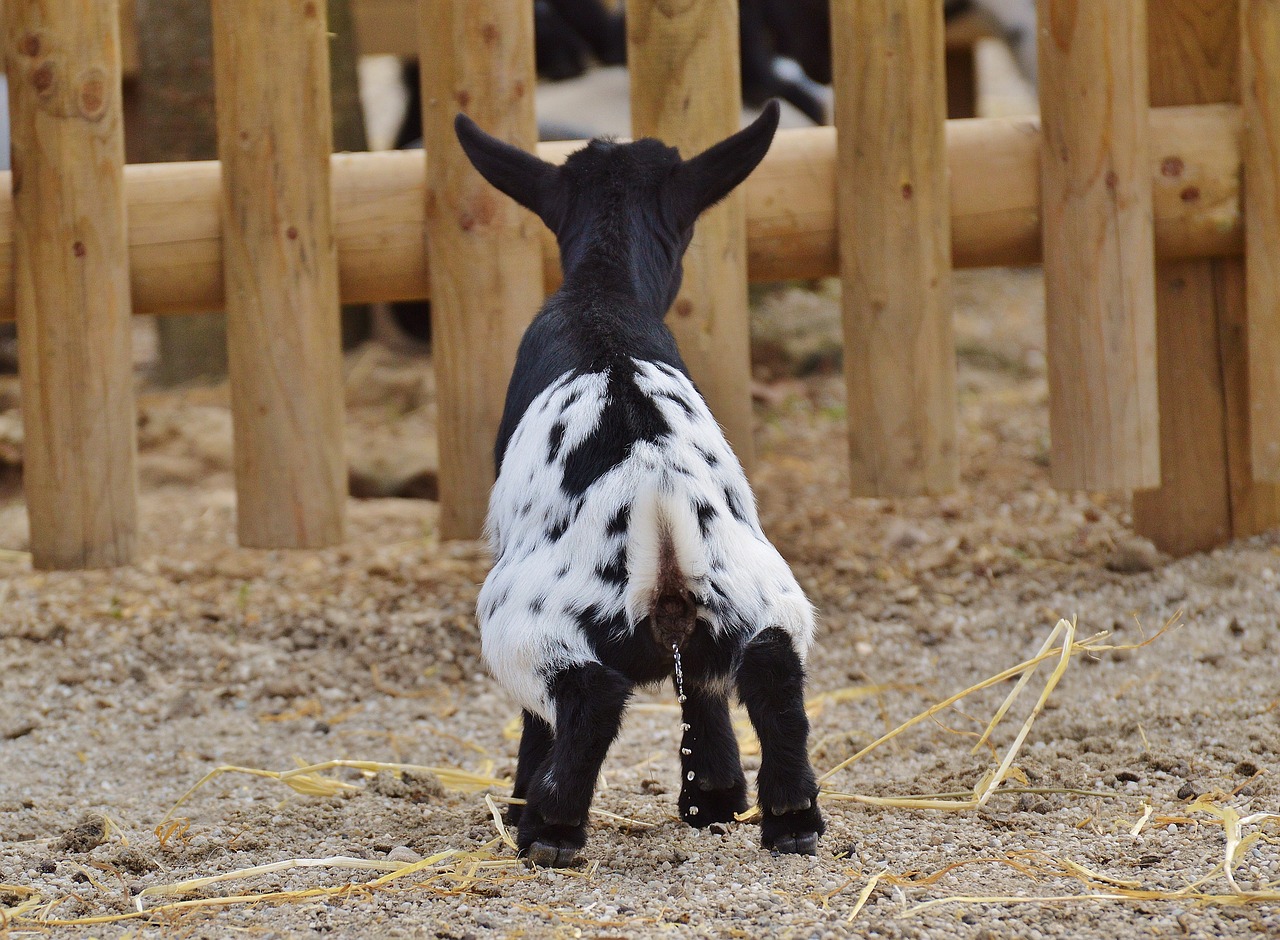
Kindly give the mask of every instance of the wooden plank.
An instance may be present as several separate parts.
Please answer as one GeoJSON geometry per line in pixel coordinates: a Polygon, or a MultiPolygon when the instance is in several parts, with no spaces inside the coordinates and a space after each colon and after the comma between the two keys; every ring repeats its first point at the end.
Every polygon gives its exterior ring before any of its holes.
{"type": "Polygon", "coordinates": [[[424,131],[427,149],[425,198],[439,410],[441,536],[447,538],[474,538],[480,534],[494,477],[493,447],[520,336],[543,299],[540,221],[489,185],[470,165],[455,137],[452,121],[461,109],[492,135],[530,150],[536,145],[532,5],[525,0],[423,1],[419,29],[424,131]]]}
{"type": "Polygon", "coordinates": [[[419,54],[416,0],[352,0],[358,46],[362,54],[392,54],[405,58],[415,58],[419,54]]]}
{"type": "Polygon", "coordinates": [[[1254,480],[1280,483],[1280,0],[1244,0],[1242,19],[1241,87],[1244,131],[1243,148],[1245,181],[1246,279],[1250,451],[1254,480]]]}
{"type": "Polygon", "coordinates": [[[1163,550],[1178,555],[1207,550],[1231,538],[1230,497],[1225,473],[1226,445],[1222,426],[1225,403],[1216,317],[1204,313],[1213,310],[1218,294],[1214,278],[1201,276],[1201,261],[1162,263],[1157,272],[1157,346],[1158,382],[1161,390],[1160,437],[1162,444],[1162,487],[1134,493],[1135,527],[1163,550]],[[1171,456],[1166,441],[1177,441],[1186,452],[1181,458],[1171,456]],[[1184,491],[1195,492],[1196,499],[1175,499],[1169,495],[1184,491]],[[1196,393],[1171,397],[1168,389],[1194,389],[1196,393]],[[1205,467],[1220,468],[1207,479],[1200,479],[1205,467]],[[1212,429],[1211,433],[1188,434],[1188,428],[1212,429]]]}
{"type": "Polygon", "coordinates": [[[929,0],[866,0],[851,7],[833,1],[832,14],[837,142],[837,200],[844,325],[844,356],[853,494],[867,496],[900,496],[947,491],[957,482],[955,351],[952,326],[950,237],[945,152],[945,91],[942,10],[929,0]]]}
{"type": "MultiPolygon", "coordinates": [[[[1158,279],[1178,279],[1183,287],[1177,292],[1162,292],[1157,319],[1179,322],[1198,316],[1212,324],[1211,333],[1179,332],[1163,325],[1175,338],[1160,346],[1160,405],[1162,413],[1196,416],[1173,423],[1161,439],[1162,469],[1171,482],[1154,491],[1134,494],[1134,526],[1164,550],[1178,555],[1270,528],[1280,523],[1280,491],[1273,484],[1254,484],[1247,429],[1248,404],[1243,261],[1233,258],[1158,267],[1158,279]],[[1179,363],[1214,363],[1221,377],[1216,390],[1163,378],[1167,370],[1180,368],[1179,363]],[[1221,400],[1221,411],[1203,408],[1205,397],[1221,400]],[[1218,507],[1216,518],[1208,507],[1218,507]]],[[[1153,106],[1190,105],[1237,101],[1239,97],[1240,0],[1149,0],[1151,101],[1153,106]]],[[[1208,375],[1209,365],[1200,365],[1197,372],[1208,375]]]]}
{"type": "Polygon", "coordinates": [[[123,179],[123,142],[118,8],[115,3],[92,0],[35,0],[8,6],[6,37],[13,150],[13,274],[25,435],[24,478],[34,564],[44,569],[111,566],[130,563],[136,551],[135,412],[132,385],[130,302],[123,179]]]}
{"type": "Polygon", "coordinates": [[[325,5],[317,0],[265,4],[252,0],[220,0],[212,6],[219,156],[223,167],[222,217],[229,370],[233,410],[238,530],[241,543],[248,546],[312,548],[335,544],[343,538],[346,496],[346,470],[343,449],[343,397],[336,256],[330,179],[331,123],[325,5]]]}
{"type": "Polygon", "coordinates": [[[1232,534],[1233,538],[1243,538],[1261,533],[1280,525],[1280,486],[1266,482],[1258,482],[1252,459],[1251,433],[1254,416],[1248,393],[1252,352],[1252,318],[1242,300],[1245,296],[1245,267],[1239,259],[1216,265],[1214,284],[1216,295],[1214,305],[1220,312],[1218,319],[1218,344],[1224,388],[1226,453],[1227,457],[1227,484],[1230,497],[1232,534]]]}
{"type": "Polygon", "coordinates": [[[1139,4],[1092,4],[1077,0],[1038,0],[1040,92],[1042,124],[1043,227],[1052,478],[1058,488],[1127,490],[1158,485],[1160,478],[1159,419],[1156,365],[1155,291],[1146,52],[1145,9],[1139,4]]]}
{"type": "MultiPolygon", "coordinates": [[[[125,166],[125,181],[134,312],[149,315],[215,310],[223,306],[221,226],[219,218],[220,164],[213,162],[125,166]]],[[[425,168],[420,152],[336,154],[331,158],[342,301],[356,303],[428,297],[430,286],[425,255],[425,168]]],[[[947,130],[953,264],[957,267],[1032,265],[1040,260],[1040,136],[1033,118],[950,121],[947,130]]],[[[1240,120],[1236,105],[1154,109],[1151,120],[1157,258],[1170,260],[1240,255],[1244,243],[1240,204],[1240,120]]],[[[749,279],[763,282],[832,276],[838,273],[835,200],[835,133],[830,127],[780,131],[769,154],[746,184],[749,279]]],[[[0,174],[0,321],[13,319],[12,210],[7,175],[0,174]]],[[[559,282],[559,269],[554,237],[543,229],[544,273],[549,289],[559,282]]],[[[558,160],[582,142],[541,143],[537,150],[544,159],[558,160]]]]}
{"type": "MultiPolygon", "coordinates": [[[[741,107],[737,3],[732,0],[695,0],[678,4],[663,0],[633,0],[627,4],[627,35],[633,135],[657,137],[690,158],[738,130],[741,107]]],[[[750,391],[750,345],[747,290],[745,194],[739,189],[701,216],[685,258],[682,288],[667,318],[686,364],[744,467],[750,472],[754,457],[753,424],[750,391]]]]}

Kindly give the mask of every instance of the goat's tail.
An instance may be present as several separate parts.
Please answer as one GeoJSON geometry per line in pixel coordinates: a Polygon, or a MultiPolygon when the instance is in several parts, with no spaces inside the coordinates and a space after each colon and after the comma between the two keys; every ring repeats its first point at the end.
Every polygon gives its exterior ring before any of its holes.
{"type": "Polygon", "coordinates": [[[648,616],[655,640],[665,649],[682,644],[692,634],[696,621],[696,602],[689,583],[704,574],[706,565],[696,517],[687,500],[674,498],[663,488],[656,486],[636,497],[631,509],[627,558],[628,580],[627,614],[633,628],[648,616]]]}

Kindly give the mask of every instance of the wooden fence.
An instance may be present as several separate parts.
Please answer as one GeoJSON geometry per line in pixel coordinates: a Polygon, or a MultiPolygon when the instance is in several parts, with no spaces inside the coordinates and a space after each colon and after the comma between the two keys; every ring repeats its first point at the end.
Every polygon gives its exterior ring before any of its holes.
{"type": "MultiPolygon", "coordinates": [[[[1039,1],[1042,119],[947,121],[941,0],[832,0],[837,127],[784,131],[748,185],[701,221],[670,320],[697,379],[748,465],[751,453],[746,280],[842,276],[853,491],[866,496],[938,493],[956,481],[956,409],[949,279],[952,267],[1043,263],[1047,285],[1052,477],[1059,487],[1135,490],[1134,525],[1168,551],[1191,552],[1280,522],[1280,0],[1039,1]]],[[[442,535],[476,536],[492,476],[490,449],[519,334],[559,272],[554,242],[532,217],[481,183],[452,136],[452,114],[463,109],[500,137],[534,148],[532,21],[529,0],[419,0],[417,11],[428,160],[420,153],[330,154],[325,4],[316,0],[214,0],[220,162],[124,166],[120,91],[122,67],[118,0],[10,0],[4,21],[14,145],[12,196],[0,196],[0,318],[18,318],[32,551],[38,567],[126,564],[136,553],[136,482],[129,315],[227,310],[240,536],[246,546],[316,547],[342,539],[344,494],[338,304],[432,296],[439,378],[442,535]]],[[[628,0],[634,127],[693,151],[733,130],[739,108],[734,0],[628,0]]],[[[542,156],[560,160],[573,145],[541,144],[542,156]]]]}

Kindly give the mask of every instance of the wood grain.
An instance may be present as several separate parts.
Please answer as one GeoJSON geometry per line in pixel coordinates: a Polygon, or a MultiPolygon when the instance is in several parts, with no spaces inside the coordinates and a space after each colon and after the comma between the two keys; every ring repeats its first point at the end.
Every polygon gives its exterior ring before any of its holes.
{"type": "Polygon", "coordinates": [[[943,20],[940,5],[926,0],[867,0],[849,8],[833,3],[837,193],[844,328],[844,356],[853,494],[863,496],[903,496],[947,491],[957,482],[955,352],[952,319],[949,192],[946,178],[943,20]]]}
{"type": "Polygon", "coordinates": [[[481,532],[494,473],[493,446],[520,336],[543,299],[540,220],[491,187],[470,165],[456,139],[452,125],[457,111],[466,111],[484,130],[514,145],[532,149],[536,144],[532,5],[525,0],[476,0],[463,5],[452,0],[427,0],[420,5],[419,35],[426,149],[426,245],[432,279],[433,331],[439,405],[441,536],[447,538],[476,538],[481,532]]]}
{"type": "Polygon", "coordinates": [[[43,569],[111,566],[129,563],[136,553],[136,449],[132,370],[129,278],[123,176],[124,148],[121,117],[119,23],[116,3],[93,0],[35,0],[7,6],[5,53],[8,61],[13,150],[12,290],[19,327],[19,351],[24,427],[24,478],[34,564],[43,569]]]}
{"type": "Polygon", "coordinates": [[[1241,72],[1245,190],[1247,349],[1248,368],[1250,449],[1254,480],[1280,483],[1280,0],[1243,0],[1241,72]]]}
{"type": "MultiPolygon", "coordinates": [[[[633,137],[656,136],[689,158],[737,131],[741,109],[737,3],[731,0],[635,0],[627,3],[627,33],[633,137]]],[[[750,349],[747,294],[746,197],[740,188],[701,216],[685,259],[682,288],[667,318],[686,364],[744,467],[750,472],[754,456],[750,386],[750,349]]]]}
{"type": "Polygon", "coordinates": [[[259,3],[254,0],[220,0],[212,6],[218,143],[223,175],[221,210],[227,333],[234,430],[238,533],[246,546],[314,548],[334,544],[343,538],[346,495],[346,469],[343,450],[343,398],[336,255],[330,175],[332,141],[325,4],[317,0],[259,3]]]}
{"type": "MultiPolygon", "coordinates": [[[[1167,482],[1158,489],[1134,493],[1134,528],[1164,550],[1179,555],[1266,530],[1280,523],[1280,487],[1254,482],[1248,435],[1247,332],[1243,261],[1237,257],[1186,263],[1163,263],[1157,266],[1157,279],[1177,289],[1161,289],[1158,311],[1162,470],[1167,482]],[[1214,388],[1185,382],[1182,375],[1210,376],[1216,372],[1220,377],[1214,388]],[[1178,326],[1193,317],[1205,320],[1210,330],[1187,330],[1178,326]]],[[[1155,106],[1208,104],[1239,100],[1240,4],[1237,0],[1149,0],[1151,102],[1155,106]]]]}
{"type": "Polygon", "coordinates": [[[1145,11],[1140,4],[1099,4],[1073,0],[1038,0],[1039,39],[1044,249],[1052,479],[1061,488],[1127,490],[1158,485],[1160,478],[1159,418],[1156,361],[1154,246],[1146,60],[1145,11]]]}

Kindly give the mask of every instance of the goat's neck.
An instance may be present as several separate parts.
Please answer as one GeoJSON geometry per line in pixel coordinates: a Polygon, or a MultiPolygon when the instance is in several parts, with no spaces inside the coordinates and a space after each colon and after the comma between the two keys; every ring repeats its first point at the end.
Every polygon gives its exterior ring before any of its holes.
{"type": "Polygon", "coordinates": [[[661,322],[674,299],[681,275],[679,258],[671,260],[671,252],[657,240],[639,237],[633,232],[615,230],[606,237],[585,238],[580,246],[562,246],[562,258],[568,258],[561,294],[567,298],[581,300],[594,307],[601,303],[616,304],[627,310],[629,317],[639,317],[642,321],[661,322]]]}

